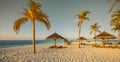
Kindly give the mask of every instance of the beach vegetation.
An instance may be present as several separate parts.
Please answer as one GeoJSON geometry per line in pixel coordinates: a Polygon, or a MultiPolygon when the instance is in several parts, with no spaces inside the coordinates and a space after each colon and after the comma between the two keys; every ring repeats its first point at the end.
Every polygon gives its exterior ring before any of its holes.
{"type": "MultiPolygon", "coordinates": [[[[97,24],[99,23],[93,23],[95,24],[91,24],[90,27],[91,31],[90,32],[90,36],[93,32],[94,33],[94,37],[96,37],[96,34],[97,32],[101,33],[100,29],[99,31],[100,25],[97,24]]],[[[95,46],[96,44],[96,38],[95,39],[95,46]]]]}
{"type": "Polygon", "coordinates": [[[69,39],[64,39],[64,43],[67,45],[71,46],[72,45],[72,41],[67,40],[69,39]]]}
{"type": "MultiPolygon", "coordinates": [[[[120,4],[120,0],[114,0],[114,1],[110,7],[109,10],[109,14],[111,12],[116,5],[120,4]]],[[[111,3],[111,0],[107,0],[110,1],[111,3]]]]}
{"type": "Polygon", "coordinates": [[[118,32],[118,41],[120,44],[120,9],[118,10],[113,12],[111,16],[112,20],[111,20],[110,24],[112,28],[112,31],[116,32],[117,30],[118,32]]]}
{"type": "MultiPolygon", "coordinates": [[[[82,24],[83,24],[83,20],[89,21],[89,18],[87,16],[90,12],[91,11],[86,11],[84,10],[82,11],[78,14],[76,14],[77,18],[79,19],[78,24],[78,31],[79,29],[78,34],[78,38],[80,38],[81,33],[80,35],[82,24]]],[[[80,49],[80,39],[77,41],[79,42],[79,46],[78,46],[80,49]]]]}
{"type": "Polygon", "coordinates": [[[24,12],[22,13],[24,16],[18,19],[14,22],[14,26],[13,26],[15,33],[16,31],[17,35],[20,30],[21,25],[27,22],[27,21],[31,21],[32,27],[32,50],[34,54],[35,52],[35,21],[38,21],[44,24],[45,24],[45,25],[47,28],[49,30],[51,26],[49,20],[48,21],[48,16],[45,12],[44,14],[43,11],[41,9],[42,6],[40,2],[35,2],[37,1],[30,0],[29,4],[29,8],[27,9],[28,8],[23,8],[24,12]]]}

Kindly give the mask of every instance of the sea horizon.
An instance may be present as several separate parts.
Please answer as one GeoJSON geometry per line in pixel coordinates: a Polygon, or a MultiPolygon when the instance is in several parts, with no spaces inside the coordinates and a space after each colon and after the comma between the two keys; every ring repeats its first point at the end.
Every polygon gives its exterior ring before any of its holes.
{"type": "MultiPolygon", "coordinates": [[[[6,48],[20,46],[27,46],[32,45],[32,40],[0,40],[0,48],[6,48]]],[[[36,42],[36,45],[45,44],[54,44],[54,40],[36,40],[35,44],[36,42]]],[[[64,43],[64,40],[58,40],[55,42],[60,43],[64,43]]],[[[116,40],[112,39],[114,40],[109,40],[110,43],[111,42],[118,42],[118,40],[114,39],[116,40]]],[[[85,41],[89,41],[93,42],[95,40],[83,40],[85,41]]],[[[68,41],[77,42],[77,40],[76,40],[70,40],[68,41]]],[[[97,40],[97,42],[102,42],[102,40],[97,40]]],[[[106,40],[107,41],[108,43],[108,40],[106,40]]]]}

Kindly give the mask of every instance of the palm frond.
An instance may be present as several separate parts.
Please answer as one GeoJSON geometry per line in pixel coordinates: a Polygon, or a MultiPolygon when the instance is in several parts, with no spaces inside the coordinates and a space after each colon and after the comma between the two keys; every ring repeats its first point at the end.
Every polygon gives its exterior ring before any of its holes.
{"type": "Polygon", "coordinates": [[[29,5],[30,8],[35,9],[39,9],[37,8],[42,7],[41,3],[40,2],[36,2],[32,0],[30,0],[29,5]]]}
{"type": "Polygon", "coordinates": [[[120,29],[120,23],[117,25],[113,25],[111,30],[115,32],[120,29]]]}
{"type": "Polygon", "coordinates": [[[74,15],[79,19],[81,18],[81,15],[79,14],[74,15]]]}
{"type": "Polygon", "coordinates": [[[118,11],[114,11],[111,17],[112,17],[112,19],[110,23],[111,26],[114,26],[118,28],[118,27],[120,24],[120,10],[116,10],[118,11]]]}
{"type": "Polygon", "coordinates": [[[101,33],[100,29],[99,31],[98,29],[97,32],[101,33]]]}
{"type": "Polygon", "coordinates": [[[41,17],[39,17],[36,19],[40,22],[41,22],[45,24],[48,30],[50,29],[51,25],[48,19],[49,18],[43,17],[45,18],[41,17]]]}
{"type": "Polygon", "coordinates": [[[113,18],[110,23],[111,26],[114,25],[117,19],[118,18],[113,18]]]}
{"type": "Polygon", "coordinates": [[[114,26],[119,26],[120,23],[120,18],[117,18],[116,20],[111,21],[111,25],[114,25],[114,26]],[[119,19],[119,20],[118,19],[119,19]]]}
{"type": "Polygon", "coordinates": [[[109,13],[110,13],[115,5],[115,3],[114,3],[110,6],[108,14],[109,13]]]}
{"type": "Polygon", "coordinates": [[[120,20],[117,19],[115,22],[115,25],[118,26],[119,26],[120,22],[120,20]]]}
{"type": "Polygon", "coordinates": [[[96,24],[91,24],[90,27],[94,27],[95,25],[96,24]]]}
{"type": "Polygon", "coordinates": [[[26,12],[23,13],[23,15],[30,19],[34,18],[33,17],[33,16],[34,15],[30,14],[30,10],[29,10],[25,8],[22,9],[26,12]]]}
{"type": "Polygon", "coordinates": [[[120,15],[120,9],[116,11],[115,12],[115,13],[119,13],[120,15]]]}
{"type": "Polygon", "coordinates": [[[90,19],[88,17],[84,17],[83,19],[89,21],[90,19]]]}
{"type": "Polygon", "coordinates": [[[112,2],[114,3],[110,6],[109,10],[109,14],[111,12],[115,5],[119,2],[120,2],[120,0],[115,0],[115,2],[112,2]]]}
{"type": "Polygon", "coordinates": [[[20,18],[14,22],[14,26],[13,27],[15,32],[18,34],[18,32],[20,29],[21,25],[27,22],[29,20],[25,17],[21,17],[23,18],[20,18]]]}
{"type": "Polygon", "coordinates": [[[81,14],[83,16],[85,16],[91,12],[87,11],[82,11],[81,14]]]}
{"type": "Polygon", "coordinates": [[[37,13],[36,11],[35,17],[37,18],[41,17],[46,18],[49,16],[47,14],[42,12],[43,11],[38,11],[37,13]]]}
{"type": "Polygon", "coordinates": [[[90,36],[93,32],[94,31],[90,31],[90,36]]]}
{"type": "Polygon", "coordinates": [[[110,30],[116,32],[117,30],[117,28],[115,27],[110,30]]]}
{"type": "Polygon", "coordinates": [[[78,14],[75,15],[79,18],[78,19],[86,17],[88,13],[89,14],[91,12],[88,11],[82,11],[78,14]]]}
{"type": "Polygon", "coordinates": [[[100,25],[97,24],[99,23],[95,23],[90,25],[92,31],[90,31],[90,33],[95,32],[100,32],[99,27],[100,29],[100,25]]]}
{"type": "Polygon", "coordinates": [[[98,24],[99,23],[94,23],[95,28],[98,24]]]}
{"type": "Polygon", "coordinates": [[[26,16],[28,12],[29,11],[25,8],[22,9],[24,10],[23,15],[25,15],[26,16]]]}
{"type": "Polygon", "coordinates": [[[77,17],[81,15],[79,14],[74,15],[77,16],[77,17]]]}
{"type": "Polygon", "coordinates": [[[120,17],[120,13],[116,13],[118,14],[112,14],[111,18],[112,16],[112,18],[116,17],[120,17]]]}
{"type": "Polygon", "coordinates": [[[97,22],[96,25],[97,29],[101,27],[100,24],[99,26],[97,22]]]}

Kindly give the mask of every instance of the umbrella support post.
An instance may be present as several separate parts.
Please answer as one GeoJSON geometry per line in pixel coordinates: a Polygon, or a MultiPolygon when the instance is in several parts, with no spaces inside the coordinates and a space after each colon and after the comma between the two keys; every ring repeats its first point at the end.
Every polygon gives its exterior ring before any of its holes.
{"type": "Polygon", "coordinates": [[[57,48],[56,43],[56,39],[53,41],[55,41],[54,44],[54,48],[57,48]]]}
{"type": "Polygon", "coordinates": [[[79,46],[80,49],[80,40],[78,40],[79,46]]]}

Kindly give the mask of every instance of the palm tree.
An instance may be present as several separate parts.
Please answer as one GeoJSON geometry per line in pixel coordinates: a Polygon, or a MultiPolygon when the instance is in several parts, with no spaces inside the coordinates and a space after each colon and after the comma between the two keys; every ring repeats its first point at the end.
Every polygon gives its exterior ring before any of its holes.
{"type": "Polygon", "coordinates": [[[112,17],[111,15],[112,19],[111,21],[112,31],[113,29],[115,33],[117,29],[118,31],[118,41],[120,44],[120,10],[116,10],[118,11],[113,12],[112,17]]]}
{"type": "MultiPolygon", "coordinates": [[[[115,5],[116,7],[117,2],[119,5],[120,1],[120,0],[115,0],[112,4],[109,9],[109,14],[111,12],[114,7],[115,5]]],[[[107,1],[112,1],[110,0],[109,0],[107,1]]]]}
{"type": "MultiPolygon", "coordinates": [[[[82,11],[78,14],[75,15],[78,17],[79,21],[78,22],[78,27],[79,31],[78,34],[78,38],[80,38],[81,27],[82,27],[83,21],[84,20],[85,20],[89,21],[89,17],[88,19],[87,14],[91,13],[88,11],[82,11]]],[[[78,43],[79,41],[79,49],[80,47],[80,39],[79,39],[78,43]]]]}
{"type": "Polygon", "coordinates": [[[50,29],[51,26],[49,21],[47,17],[48,17],[47,14],[43,13],[41,9],[39,8],[42,7],[41,3],[33,1],[34,0],[30,0],[29,5],[29,9],[24,8],[24,12],[25,11],[23,14],[24,16],[18,19],[14,22],[14,28],[13,26],[15,33],[16,31],[17,35],[20,30],[21,25],[25,23],[29,20],[31,21],[32,25],[32,49],[33,53],[37,52],[35,50],[35,22],[36,20],[45,24],[48,30],[49,29],[50,29]]]}
{"type": "MultiPolygon", "coordinates": [[[[90,27],[91,28],[90,35],[94,32],[94,37],[96,37],[96,34],[98,31],[100,34],[100,29],[99,31],[100,25],[99,27],[98,23],[93,23],[95,24],[91,24],[90,27]]],[[[95,46],[96,44],[96,38],[95,39],[95,46]]]]}
{"type": "Polygon", "coordinates": [[[71,45],[72,43],[72,41],[70,41],[66,38],[65,40],[64,38],[64,43],[67,45],[71,45]]]}

